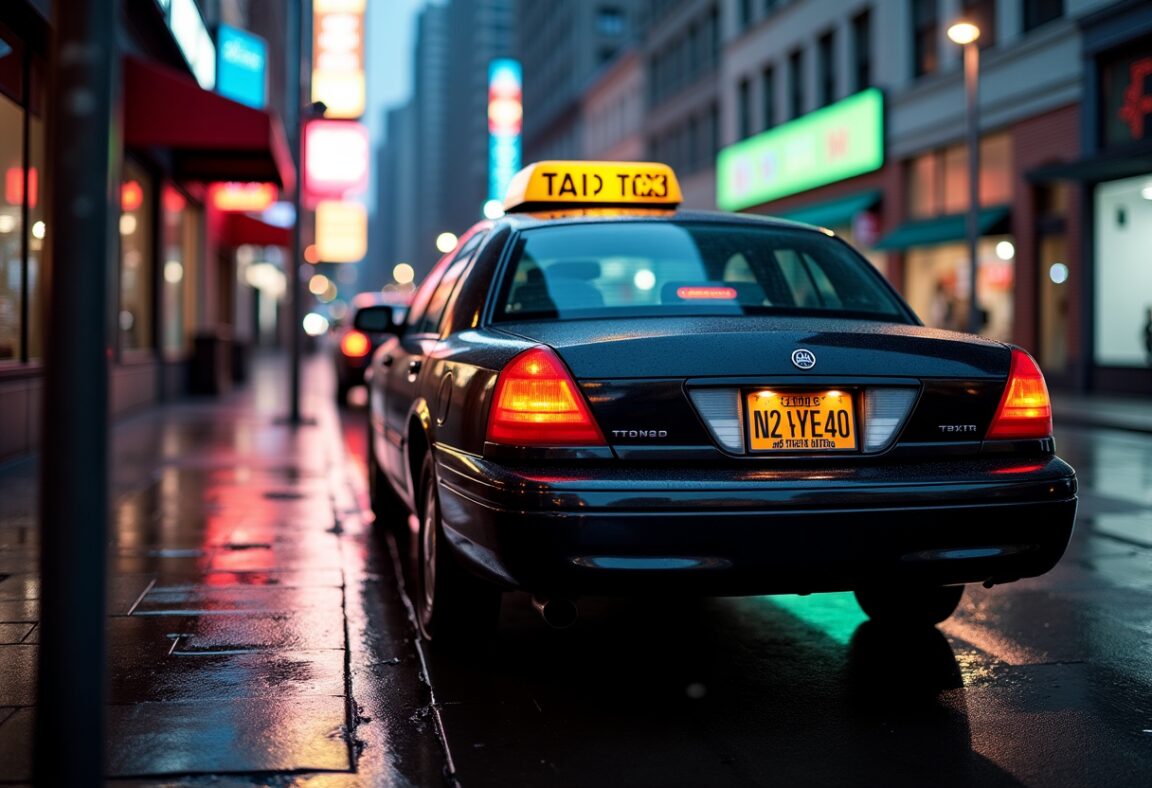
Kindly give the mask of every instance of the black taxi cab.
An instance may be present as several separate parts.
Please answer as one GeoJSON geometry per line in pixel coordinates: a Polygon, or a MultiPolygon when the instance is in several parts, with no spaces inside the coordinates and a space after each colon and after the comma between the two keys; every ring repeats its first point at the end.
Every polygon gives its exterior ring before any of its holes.
{"type": "Polygon", "coordinates": [[[411,538],[415,559],[415,605],[424,638],[461,641],[494,630],[503,591],[526,590],[551,624],[571,623],[580,595],[682,594],[735,595],[854,591],[863,611],[877,621],[931,626],[953,614],[967,583],[1001,584],[1045,573],[1060,559],[1071,536],[1077,504],[1075,471],[1055,455],[1048,392],[1039,366],[1024,349],[988,339],[926,327],[882,276],[845,242],[824,229],[763,217],[679,210],[680,188],[670,167],[655,163],[539,162],[518,173],[508,192],[505,217],[473,226],[421,283],[402,322],[386,309],[360,311],[361,329],[391,332],[368,367],[370,490],[377,521],[411,538]]]}

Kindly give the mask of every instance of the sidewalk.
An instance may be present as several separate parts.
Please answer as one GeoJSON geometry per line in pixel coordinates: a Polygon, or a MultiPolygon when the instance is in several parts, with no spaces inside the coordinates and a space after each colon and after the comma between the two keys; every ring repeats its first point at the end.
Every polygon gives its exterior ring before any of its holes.
{"type": "MultiPolygon", "coordinates": [[[[282,360],[258,359],[247,387],[222,398],[191,400],[154,409],[114,425],[108,597],[108,689],[106,761],[109,778],[184,781],[200,775],[230,775],[285,785],[434,784],[442,779],[442,754],[432,726],[421,720],[427,711],[419,658],[387,558],[371,545],[371,529],[361,521],[362,491],[347,465],[329,365],[323,358],[305,362],[301,411],[316,422],[294,430],[279,422],[287,412],[288,374],[282,360]]],[[[27,460],[0,467],[0,783],[29,781],[35,693],[38,588],[35,462],[27,460]]],[[[76,643],[77,659],[84,658],[84,644],[76,643]]]]}
{"type": "Polygon", "coordinates": [[[1152,397],[1131,397],[1065,394],[1056,392],[1052,394],[1054,422],[1057,428],[1061,426],[1083,426],[1126,430],[1152,434],[1152,397]]]}

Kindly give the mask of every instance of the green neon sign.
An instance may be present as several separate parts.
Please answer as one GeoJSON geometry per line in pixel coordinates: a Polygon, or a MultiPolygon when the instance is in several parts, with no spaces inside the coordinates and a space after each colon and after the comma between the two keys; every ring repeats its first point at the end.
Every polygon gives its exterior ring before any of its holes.
{"type": "Polygon", "coordinates": [[[883,93],[877,88],[869,88],[841,101],[721,150],[717,160],[717,205],[722,210],[735,211],[879,169],[884,162],[883,93]]]}

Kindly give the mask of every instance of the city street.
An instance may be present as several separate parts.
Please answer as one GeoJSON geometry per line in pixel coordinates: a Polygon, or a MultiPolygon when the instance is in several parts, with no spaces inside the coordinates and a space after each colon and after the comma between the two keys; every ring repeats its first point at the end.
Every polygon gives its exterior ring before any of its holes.
{"type": "MultiPolygon", "coordinates": [[[[989,589],[971,587],[960,611],[940,628],[897,637],[866,623],[851,594],[723,599],[581,600],[581,620],[570,630],[549,630],[523,594],[506,595],[499,636],[490,650],[460,658],[431,651],[431,680],[456,776],[464,786],[609,785],[1146,786],[1152,778],[1152,519],[1152,433],[1057,426],[1057,449],[1079,470],[1081,513],[1071,548],[1057,569],[1043,577],[989,589]]],[[[346,444],[352,457],[362,457],[363,410],[352,406],[342,411],[346,444]]]]}
{"type": "MultiPolygon", "coordinates": [[[[571,630],[548,629],[523,594],[507,594],[495,642],[455,655],[418,645],[391,548],[368,523],[364,462],[365,411],[360,390],[337,412],[327,358],[306,365],[304,411],[316,422],[293,431],[283,424],[283,366],[261,359],[247,388],[222,399],[178,403],[120,423],[114,433],[115,536],[109,592],[107,769],[111,778],[169,784],[228,781],[282,785],[770,785],[1145,786],[1152,775],[1152,701],[1152,432],[1057,425],[1058,448],[1079,470],[1082,509],[1070,551],[1048,576],[987,590],[971,587],[960,611],[940,627],[898,637],[866,623],[850,594],[716,599],[580,600],[581,618],[571,630]]],[[[0,467],[0,782],[21,784],[29,780],[39,588],[35,571],[35,463],[27,460],[0,467]]],[[[1119,418],[1115,404],[1087,399],[1074,401],[1081,417],[1119,418]]]]}

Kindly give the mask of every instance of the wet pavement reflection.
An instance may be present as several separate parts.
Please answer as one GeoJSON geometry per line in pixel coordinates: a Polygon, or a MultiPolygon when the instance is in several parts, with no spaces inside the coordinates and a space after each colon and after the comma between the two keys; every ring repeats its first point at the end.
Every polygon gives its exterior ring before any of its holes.
{"type": "MultiPolygon", "coordinates": [[[[581,620],[571,630],[549,630],[522,594],[506,595],[499,635],[486,647],[456,655],[429,649],[430,673],[457,778],[465,786],[624,785],[1144,786],[1152,784],[1152,508],[1152,435],[1070,427],[1057,432],[1059,451],[1080,470],[1082,501],[1077,530],[1065,560],[1047,576],[992,588],[970,587],[957,615],[938,628],[900,634],[867,622],[850,594],[720,599],[581,600],[581,620]]],[[[343,413],[350,454],[362,456],[363,413],[352,407],[343,413]]]]}

